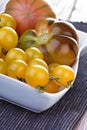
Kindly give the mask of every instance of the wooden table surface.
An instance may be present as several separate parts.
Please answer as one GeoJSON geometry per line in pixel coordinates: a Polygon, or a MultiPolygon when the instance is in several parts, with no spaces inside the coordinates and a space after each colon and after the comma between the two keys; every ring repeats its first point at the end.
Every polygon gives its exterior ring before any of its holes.
{"type": "Polygon", "coordinates": [[[87,130],[87,110],[77,125],[78,126],[74,129],[77,130],[87,130]]]}
{"type": "MultiPolygon", "coordinates": [[[[50,5],[53,9],[56,14],[57,18],[60,19],[73,21],[80,22],[87,22],[87,10],[86,12],[87,8],[87,0],[46,0],[50,5]]],[[[86,111],[83,117],[82,117],[77,126],[75,129],[76,130],[87,130],[87,113],[86,111]]],[[[6,3],[8,0],[0,0],[0,12],[2,12],[4,10],[6,3]]]]}
{"type": "Polygon", "coordinates": [[[56,13],[58,18],[66,20],[75,21],[81,22],[79,21],[87,22],[87,0],[46,0],[52,7],[53,9],[56,13]]]}

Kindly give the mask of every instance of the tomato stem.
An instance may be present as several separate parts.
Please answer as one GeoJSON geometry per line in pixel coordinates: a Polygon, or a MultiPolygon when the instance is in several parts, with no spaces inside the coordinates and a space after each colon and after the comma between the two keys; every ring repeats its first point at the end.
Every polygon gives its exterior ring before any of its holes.
{"type": "Polygon", "coordinates": [[[4,55],[6,55],[8,51],[6,51],[3,47],[1,50],[4,55]]]}
{"type": "Polygon", "coordinates": [[[57,83],[62,86],[67,87],[67,86],[59,81],[60,78],[52,76],[51,74],[50,76],[51,81],[52,80],[56,80],[57,83]]]}
{"type": "Polygon", "coordinates": [[[39,85],[35,88],[39,91],[37,92],[42,92],[43,93],[45,89],[45,87],[40,85],[39,85]]]}
{"type": "Polygon", "coordinates": [[[16,76],[18,80],[19,80],[26,83],[25,79],[21,78],[20,78],[17,76],[16,76]]]}
{"type": "Polygon", "coordinates": [[[46,44],[51,37],[52,36],[47,33],[44,33],[38,36],[38,43],[42,45],[42,44],[46,44]]]}

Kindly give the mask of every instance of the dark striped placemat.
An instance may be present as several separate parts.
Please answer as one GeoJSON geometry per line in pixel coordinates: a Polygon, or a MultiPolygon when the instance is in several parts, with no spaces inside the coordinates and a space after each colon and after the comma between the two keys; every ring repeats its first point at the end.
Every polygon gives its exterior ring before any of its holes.
{"type": "MultiPolygon", "coordinates": [[[[0,100],[0,130],[74,130],[75,127],[80,119],[87,109],[87,53],[83,56],[81,56],[80,60],[79,67],[76,80],[74,83],[74,85],[61,100],[48,110],[38,114],[27,110],[12,104],[4,101],[0,100]]],[[[77,28],[80,30],[87,32],[87,24],[81,23],[73,23],[76,27],[77,28]]]]}

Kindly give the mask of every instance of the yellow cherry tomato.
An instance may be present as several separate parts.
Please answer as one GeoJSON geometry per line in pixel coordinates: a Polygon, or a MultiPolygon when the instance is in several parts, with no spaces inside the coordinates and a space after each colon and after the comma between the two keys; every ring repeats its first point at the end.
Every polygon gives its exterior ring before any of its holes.
{"type": "Polygon", "coordinates": [[[52,74],[54,69],[56,68],[54,67],[56,67],[60,64],[56,63],[53,63],[49,64],[48,68],[49,66],[49,73],[52,74]]]}
{"type": "Polygon", "coordinates": [[[14,29],[16,29],[16,22],[14,18],[10,15],[5,13],[1,13],[3,14],[0,14],[0,27],[8,26],[14,29]]]}
{"type": "Polygon", "coordinates": [[[26,50],[25,51],[26,55],[27,53],[28,58],[28,62],[31,60],[36,58],[43,59],[43,54],[42,53],[38,48],[34,47],[31,47],[26,50]]]}
{"type": "Polygon", "coordinates": [[[17,46],[18,42],[18,36],[15,30],[10,27],[3,27],[1,28],[0,29],[0,44],[2,48],[6,51],[7,51],[17,46]]]}
{"type": "Polygon", "coordinates": [[[50,80],[48,84],[46,86],[44,90],[45,92],[52,93],[57,93],[58,92],[60,87],[55,80],[50,80]]]}
{"type": "Polygon", "coordinates": [[[27,55],[26,54],[22,49],[18,48],[14,48],[10,49],[6,55],[5,59],[7,63],[8,63],[13,60],[22,60],[26,62],[27,62],[27,55]]]}
{"type": "Polygon", "coordinates": [[[7,65],[4,59],[0,58],[0,73],[3,74],[7,74],[7,65]]]}
{"type": "Polygon", "coordinates": [[[33,59],[28,63],[29,67],[31,65],[41,65],[48,69],[48,66],[46,62],[42,59],[35,58],[37,59],[33,59]]]}
{"type": "Polygon", "coordinates": [[[27,63],[21,60],[14,60],[12,61],[8,64],[7,71],[8,76],[15,78],[15,79],[24,80],[25,74],[25,72],[28,66],[27,63]]]}
{"type": "Polygon", "coordinates": [[[53,72],[53,77],[56,78],[57,78],[58,83],[62,85],[60,86],[64,86],[67,87],[71,84],[75,77],[74,71],[70,66],[64,65],[60,65],[56,67],[55,68],[53,72]]]}
{"type": "Polygon", "coordinates": [[[0,57],[1,55],[1,45],[0,47],[0,57]]]}
{"type": "Polygon", "coordinates": [[[25,81],[30,85],[33,87],[37,88],[39,86],[44,86],[48,83],[49,79],[49,74],[48,70],[44,67],[40,65],[32,65],[28,67],[25,73],[25,81]]]}

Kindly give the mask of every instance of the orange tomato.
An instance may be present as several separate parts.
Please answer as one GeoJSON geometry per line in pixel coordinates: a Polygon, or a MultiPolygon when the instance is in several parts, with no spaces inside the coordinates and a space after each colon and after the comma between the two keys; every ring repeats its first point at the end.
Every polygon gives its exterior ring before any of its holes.
{"type": "Polygon", "coordinates": [[[48,84],[45,88],[44,91],[50,93],[57,93],[58,92],[60,87],[56,82],[55,80],[50,80],[48,84]]]}

